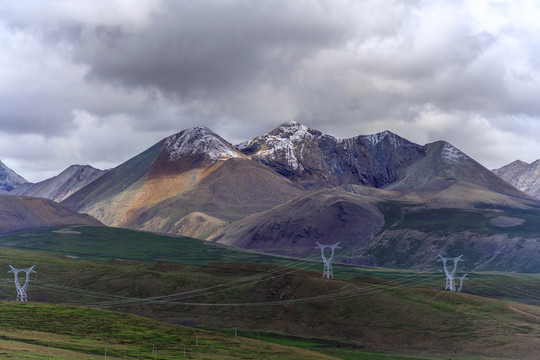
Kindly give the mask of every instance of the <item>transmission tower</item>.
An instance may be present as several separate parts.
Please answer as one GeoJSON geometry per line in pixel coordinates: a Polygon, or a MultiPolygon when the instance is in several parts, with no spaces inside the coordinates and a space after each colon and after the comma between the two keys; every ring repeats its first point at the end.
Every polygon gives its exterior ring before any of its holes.
{"type": "MultiPolygon", "coordinates": [[[[443,263],[444,270],[446,277],[446,283],[445,290],[448,290],[454,292],[456,291],[455,278],[455,274],[457,269],[457,265],[459,261],[463,261],[461,258],[463,255],[453,258],[446,258],[438,255],[440,259],[443,263]],[[449,268],[448,261],[453,261],[453,267],[449,268]]],[[[458,291],[462,291],[461,290],[464,278],[465,279],[466,274],[460,278],[460,286],[458,291]]]]}
{"type": "Polygon", "coordinates": [[[27,302],[27,294],[26,292],[28,287],[30,273],[35,273],[37,272],[32,269],[36,266],[34,265],[27,269],[15,269],[13,266],[9,265],[11,269],[8,273],[14,273],[15,283],[17,290],[17,301],[27,302]],[[26,277],[24,285],[21,286],[21,285],[19,281],[18,274],[20,272],[24,272],[26,273],[26,277]]]}
{"type": "Polygon", "coordinates": [[[464,275],[460,277],[459,276],[460,282],[460,286],[458,290],[456,291],[461,292],[463,285],[463,280],[469,280],[465,277],[469,274],[466,274],[464,275]]]}
{"type": "Polygon", "coordinates": [[[321,250],[321,256],[324,264],[324,268],[322,277],[325,278],[325,277],[329,279],[331,276],[333,280],[333,272],[331,263],[333,259],[335,250],[337,248],[339,249],[342,248],[338,246],[339,242],[333,245],[322,245],[317,242],[318,247],[317,245],[315,248],[320,248],[321,250]],[[331,255],[328,259],[325,254],[325,249],[330,247],[331,251],[331,255]]]}

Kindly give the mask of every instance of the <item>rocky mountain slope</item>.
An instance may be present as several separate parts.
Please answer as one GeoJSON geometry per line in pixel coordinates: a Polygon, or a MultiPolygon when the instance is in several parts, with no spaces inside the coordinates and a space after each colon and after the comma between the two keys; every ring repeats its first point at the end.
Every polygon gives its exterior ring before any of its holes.
{"type": "Polygon", "coordinates": [[[536,198],[540,198],[540,160],[537,160],[530,164],[519,160],[517,160],[509,164],[498,169],[491,170],[497,175],[518,189],[536,198]]]}
{"type": "Polygon", "coordinates": [[[347,139],[338,139],[295,122],[291,122],[282,125],[267,134],[260,136],[236,146],[239,151],[269,167],[286,177],[308,189],[315,188],[339,186],[345,184],[356,184],[381,188],[392,183],[400,178],[402,171],[409,165],[422,158],[425,154],[425,148],[387,131],[378,134],[359,136],[347,139]]]}
{"type": "Polygon", "coordinates": [[[190,189],[146,208],[134,212],[124,226],[140,230],[164,232],[187,236],[193,232],[199,232],[206,228],[203,232],[208,235],[200,237],[206,238],[229,223],[243,218],[249,215],[261,212],[282,204],[304,193],[298,186],[271,170],[252,160],[240,158],[234,158],[224,162],[190,189]]]}
{"type": "Polygon", "coordinates": [[[20,186],[28,183],[26,180],[9,168],[0,160],[0,194],[8,194],[16,188],[20,186]]]}
{"type": "Polygon", "coordinates": [[[78,214],[55,202],[47,199],[16,196],[0,195],[0,234],[10,233],[19,231],[69,225],[102,225],[100,222],[90,216],[82,214],[78,214]]]}
{"type": "Polygon", "coordinates": [[[36,183],[27,183],[22,186],[20,186],[11,192],[15,195],[20,195],[45,198],[59,202],[66,198],[102,175],[107,171],[96,169],[90,166],[72,165],[58,175],[43,181],[36,183]]]}
{"type": "Polygon", "coordinates": [[[408,167],[403,178],[389,185],[386,189],[406,191],[416,189],[425,185],[436,178],[462,181],[478,185],[495,192],[526,199],[529,197],[495,175],[483,166],[447,142],[440,141],[426,145],[426,155],[421,159],[408,167]]]}
{"type": "Polygon", "coordinates": [[[37,183],[32,183],[27,181],[0,161],[0,194],[25,196],[45,198],[59,202],[88,184],[106,172],[87,165],[72,165],[58,175],[37,183]]]}

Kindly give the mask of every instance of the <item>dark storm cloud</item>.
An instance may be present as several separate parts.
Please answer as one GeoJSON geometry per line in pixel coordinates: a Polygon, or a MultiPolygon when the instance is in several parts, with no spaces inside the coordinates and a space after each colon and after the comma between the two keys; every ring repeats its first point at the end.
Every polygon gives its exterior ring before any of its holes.
{"type": "Polygon", "coordinates": [[[163,91],[190,97],[204,96],[208,93],[219,93],[225,91],[245,91],[254,81],[265,81],[276,82],[285,81],[292,68],[298,66],[304,58],[317,49],[343,43],[347,29],[337,21],[327,20],[320,12],[324,9],[316,9],[316,13],[289,1],[264,2],[200,1],[166,1],[161,10],[152,14],[152,26],[140,29],[127,29],[120,26],[97,26],[86,28],[74,44],[75,48],[74,56],[77,61],[90,65],[88,78],[108,82],[116,82],[127,87],[156,87],[163,91]]]}

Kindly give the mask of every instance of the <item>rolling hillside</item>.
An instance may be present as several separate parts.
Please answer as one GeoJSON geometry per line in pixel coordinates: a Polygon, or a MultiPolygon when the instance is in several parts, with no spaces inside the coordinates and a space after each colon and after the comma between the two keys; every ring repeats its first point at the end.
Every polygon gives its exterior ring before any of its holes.
{"type": "Polygon", "coordinates": [[[0,234],[3,234],[34,229],[49,228],[54,226],[71,225],[103,225],[92,217],[87,215],[75,213],[67,208],[51,200],[37,198],[16,196],[0,195],[0,234]]]}
{"type": "Polygon", "coordinates": [[[332,357],[306,350],[244,338],[238,339],[233,336],[205,330],[173,325],[123,313],[69,306],[38,304],[24,304],[9,302],[0,302],[0,310],[2,314],[0,318],[2,342],[0,353],[3,358],[30,359],[94,359],[98,358],[117,359],[135,358],[140,359],[179,359],[203,357],[207,359],[285,359],[295,360],[304,358],[315,359],[337,359],[332,357]]]}
{"type": "MultiPolygon", "coordinates": [[[[466,293],[510,298],[525,293],[540,294],[537,275],[472,273],[463,293],[452,293],[439,290],[445,285],[442,270],[427,272],[401,271],[372,268],[358,268],[336,264],[335,280],[321,279],[321,272],[301,269],[312,262],[289,259],[283,265],[225,262],[206,263],[202,266],[160,262],[147,264],[131,261],[111,260],[103,262],[79,261],[67,257],[35,252],[5,249],[0,256],[0,264],[13,264],[22,268],[37,264],[28,292],[30,300],[65,303],[123,311],[179,324],[219,329],[232,335],[237,327],[239,335],[279,340],[331,354],[344,359],[383,359],[377,353],[424,358],[474,357],[508,359],[533,359],[537,356],[540,310],[535,306],[486,298],[466,293]]],[[[183,339],[199,332],[199,340],[208,339],[198,328],[175,328],[117,314],[60,306],[51,307],[30,304],[4,307],[0,319],[5,330],[7,325],[16,330],[5,334],[12,341],[24,340],[21,330],[26,331],[40,327],[41,333],[63,335],[53,343],[74,342],[63,350],[72,350],[78,346],[94,355],[103,354],[106,344],[110,351],[109,356],[123,356],[122,351],[138,351],[148,357],[153,355],[148,344],[153,343],[165,359],[169,351],[181,351],[185,340],[172,340],[177,332],[182,332],[183,339]],[[169,336],[159,335],[158,328],[170,332],[169,336]],[[86,338],[92,341],[81,347],[81,340],[86,338]]],[[[5,300],[14,298],[13,282],[0,282],[0,297],[5,300]]],[[[27,342],[45,350],[46,344],[38,339],[36,334],[25,332],[27,342]]],[[[273,350],[259,342],[260,358],[272,358],[273,350]]],[[[233,353],[251,342],[230,338],[233,353]]],[[[211,257],[212,249],[200,242],[200,250],[211,257]]],[[[218,350],[220,341],[216,336],[214,345],[218,350]]],[[[109,229],[112,241],[115,231],[127,231],[109,229]]],[[[252,356],[254,350],[246,350],[246,356],[252,356]]],[[[79,228],[71,228],[73,236],[79,228]]],[[[87,230],[80,228],[82,236],[87,230]]]]}

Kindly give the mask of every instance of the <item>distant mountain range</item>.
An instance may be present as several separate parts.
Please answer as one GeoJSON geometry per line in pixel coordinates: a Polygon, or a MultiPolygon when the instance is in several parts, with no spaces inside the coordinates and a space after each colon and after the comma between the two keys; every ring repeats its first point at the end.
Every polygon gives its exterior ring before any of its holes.
{"type": "Polygon", "coordinates": [[[10,169],[0,161],[0,194],[9,195],[15,195],[45,198],[59,202],[63,200],[86,185],[105,173],[106,171],[96,169],[87,165],[72,165],[58,175],[46,180],[36,183],[30,183],[10,169]]]}
{"type": "Polygon", "coordinates": [[[106,172],[86,167],[71,167],[58,176],[38,184],[30,184],[2,164],[0,171],[0,192],[53,198],[73,211],[89,214],[106,225],[196,237],[238,247],[297,256],[311,255],[316,242],[329,244],[341,242],[340,261],[382,266],[421,267],[440,266],[435,261],[438,254],[455,255],[463,254],[471,268],[540,271],[540,260],[533,256],[540,248],[540,201],[518,189],[447,142],[441,141],[423,145],[415,144],[390,132],[339,139],[292,121],[244,143],[234,146],[206,127],[191,128],[166,138],[126,162],[106,172]]]}
{"type": "Polygon", "coordinates": [[[77,165],[71,166],[60,174],[50,179],[37,183],[30,183],[10,169],[0,161],[0,234],[57,226],[70,225],[104,225],[89,215],[78,214],[57,203],[101,175],[105,172],[88,166],[81,166],[77,165]]]}
{"type": "Polygon", "coordinates": [[[517,160],[509,164],[498,169],[493,170],[493,172],[511,184],[518,189],[536,198],[540,198],[540,160],[537,160],[530,164],[519,160],[517,160]]]}

